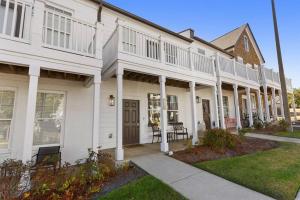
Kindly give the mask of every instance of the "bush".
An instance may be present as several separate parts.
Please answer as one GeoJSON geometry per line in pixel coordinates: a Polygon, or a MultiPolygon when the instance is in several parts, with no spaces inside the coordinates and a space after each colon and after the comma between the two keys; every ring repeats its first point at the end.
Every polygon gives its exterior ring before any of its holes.
{"type": "Polygon", "coordinates": [[[282,131],[287,131],[290,125],[286,120],[282,119],[278,122],[278,123],[281,130],[282,131]]]}
{"type": "Polygon", "coordinates": [[[264,128],[264,123],[263,122],[259,120],[255,120],[253,126],[256,130],[260,130],[264,128]]]}
{"type": "Polygon", "coordinates": [[[205,132],[204,138],[203,141],[204,145],[209,147],[213,149],[214,150],[223,152],[226,148],[233,149],[234,149],[238,141],[237,138],[228,131],[223,129],[213,129],[205,132]]]}

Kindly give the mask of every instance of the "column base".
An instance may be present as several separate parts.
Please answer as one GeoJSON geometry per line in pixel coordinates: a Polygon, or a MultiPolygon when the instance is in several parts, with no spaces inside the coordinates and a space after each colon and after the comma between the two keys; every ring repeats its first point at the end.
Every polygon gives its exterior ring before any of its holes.
{"type": "Polygon", "coordinates": [[[161,152],[165,152],[165,153],[169,151],[169,147],[168,143],[161,143],[160,146],[161,152]]]}
{"type": "Polygon", "coordinates": [[[123,161],[124,159],[124,149],[116,149],[115,152],[115,157],[116,161],[123,161]]]}
{"type": "Polygon", "coordinates": [[[194,146],[198,144],[199,144],[199,140],[196,136],[196,139],[193,135],[192,142],[193,147],[194,146]]]}

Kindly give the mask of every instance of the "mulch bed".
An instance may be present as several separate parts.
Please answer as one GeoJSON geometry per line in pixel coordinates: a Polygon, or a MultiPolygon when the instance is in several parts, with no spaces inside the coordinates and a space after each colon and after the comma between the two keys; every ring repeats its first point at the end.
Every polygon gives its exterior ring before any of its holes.
{"type": "Polygon", "coordinates": [[[148,175],[146,172],[134,164],[132,163],[130,163],[130,169],[127,171],[126,171],[119,173],[115,176],[107,180],[106,181],[102,187],[101,190],[101,192],[96,194],[90,199],[95,200],[96,200],[103,196],[104,196],[110,192],[127,184],[144,176],[148,175]]]}
{"type": "Polygon", "coordinates": [[[221,159],[235,156],[239,156],[254,153],[259,151],[263,151],[272,149],[280,146],[278,142],[259,139],[246,137],[245,139],[241,140],[241,142],[237,144],[235,149],[231,150],[230,149],[226,149],[222,152],[218,152],[211,149],[210,147],[202,146],[197,147],[177,152],[174,153],[173,158],[190,164],[207,161],[221,159]]]}

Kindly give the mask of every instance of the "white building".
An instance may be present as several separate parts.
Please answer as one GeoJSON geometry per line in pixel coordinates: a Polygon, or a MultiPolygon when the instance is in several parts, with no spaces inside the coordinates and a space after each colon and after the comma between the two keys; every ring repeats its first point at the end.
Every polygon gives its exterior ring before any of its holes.
{"type": "MultiPolygon", "coordinates": [[[[224,128],[241,127],[241,113],[248,112],[252,124],[252,113],[257,112],[262,120],[265,112],[266,120],[270,120],[269,99],[273,101],[280,92],[278,74],[262,66],[264,62],[261,58],[259,65],[244,64],[226,49],[196,37],[191,29],[176,33],[107,3],[87,0],[34,0],[0,0],[0,159],[12,158],[28,161],[41,146],[61,146],[63,161],[73,162],[86,156],[88,147],[96,150],[99,145],[102,149],[115,148],[117,160],[124,160],[124,145],[150,143],[152,139],[151,123],[157,122],[161,125],[162,135],[161,151],[169,151],[166,136],[172,122],[182,122],[193,139],[193,143],[197,142],[197,130],[204,127],[208,128],[219,127],[224,128]],[[269,98],[270,89],[273,95],[269,98]]],[[[254,45],[258,55],[258,47],[248,25],[242,28],[248,33],[249,43],[245,43],[245,47],[254,45]]],[[[277,117],[276,109],[271,106],[273,119],[277,117]]],[[[291,81],[287,80],[289,91],[292,91],[291,81]]]]}

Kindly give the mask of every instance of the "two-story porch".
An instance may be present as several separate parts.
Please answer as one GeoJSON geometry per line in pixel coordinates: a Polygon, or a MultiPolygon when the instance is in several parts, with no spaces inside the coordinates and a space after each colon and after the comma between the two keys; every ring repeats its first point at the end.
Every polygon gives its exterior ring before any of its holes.
{"type": "MultiPolygon", "coordinates": [[[[116,28],[104,46],[104,68],[102,73],[104,86],[116,87],[116,114],[115,118],[116,128],[115,143],[110,147],[116,147],[116,156],[117,160],[123,160],[124,156],[123,145],[139,143],[149,143],[152,139],[151,123],[158,122],[162,133],[161,151],[168,152],[167,132],[170,132],[172,122],[183,122],[184,126],[188,128],[189,133],[193,138],[194,145],[198,139],[198,126],[203,126],[209,128],[214,127],[218,127],[218,120],[216,93],[216,80],[214,66],[214,59],[194,52],[189,48],[191,41],[187,39],[174,38],[165,34],[159,35],[153,35],[133,27],[120,20],[116,20],[116,28]],[[129,125],[132,127],[126,127],[127,121],[136,117],[140,118],[134,121],[129,125]],[[139,106],[132,109],[126,108],[128,104],[135,103],[139,106]],[[128,141],[134,141],[129,144],[128,141]]],[[[102,122],[103,125],[112,123],[104,119],[107,123],[102,122]]],[[[103,144],[107,143],[107,139],[103,138],[103,144]]]]}
{"type": "Polygon", "coordinates": [[[102,66],[102,43],[101,38],[102,24],[96,20],[99,6],[94,2],[77,1],[70,4],[60,1],[45,1],[1,0],[0,9],[0,105],[0,159],[11,158],[25,161],[30,161],[39,147],[52,146],[60,146],[63,161],[73,162],[86,156],[88,148],[96,149],[98,145],[101,70],[102,66]],[[80,14],[83,9],[87,13],[84,17],[80,14]]]}

